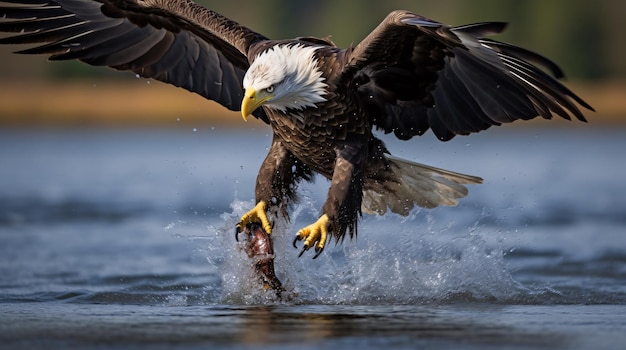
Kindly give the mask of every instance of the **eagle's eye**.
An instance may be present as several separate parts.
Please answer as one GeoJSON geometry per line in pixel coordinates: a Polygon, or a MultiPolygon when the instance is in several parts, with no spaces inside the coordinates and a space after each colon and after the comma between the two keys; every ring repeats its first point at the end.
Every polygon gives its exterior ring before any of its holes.
{"type": "Polygon", "coordinates": [[[270,85],[270,86],[266,88],[266,91],[269,93],[273,93],[274,89],[275,89],[274,86],[275,85],[270,85]]]}

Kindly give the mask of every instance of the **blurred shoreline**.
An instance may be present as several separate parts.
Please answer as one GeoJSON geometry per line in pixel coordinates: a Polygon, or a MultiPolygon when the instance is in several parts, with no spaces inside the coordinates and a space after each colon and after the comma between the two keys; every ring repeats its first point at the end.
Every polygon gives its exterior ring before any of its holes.
{"type": "MultiPolygon", "coordinates": [[[[261,127],[263,123],[251,117],[246,124],[238,112],[229,111],[225,108],[196,94],[157,81],[138,79],[127,81],[108,81],[96,82],[85,80],[62,82],[38,81],[0,82],[0,127],[174,127],[194,124],[202,126],[219,126],[252,128],[261,127]]],[[[597,112],[583,111],[591,126],[626,125],[626,82],[603,82],[601,83],[567,83],[568,87],[595,108],[597,112]]],[[[515,127],[551,126],[573,125],[557,116],[553,121],[547,122],[538,118],[532,122],[514,123],[515,127]]]]}

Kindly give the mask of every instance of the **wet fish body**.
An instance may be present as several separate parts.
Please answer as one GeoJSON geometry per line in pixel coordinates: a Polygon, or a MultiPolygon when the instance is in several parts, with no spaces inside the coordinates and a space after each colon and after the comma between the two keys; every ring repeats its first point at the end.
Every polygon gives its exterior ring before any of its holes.
{"type": "MultiPolygon", "coordinates": [[[[276,276],[274,266],[274,252],[272,242],[270,236],[265,232],[260,224],[253,223],[246,226],[243,232],[246,237],[244,248],[247,254],[253,261],[255,270],[258,274],[263,284],[266,289],[272,288],[279,298],[284,290],[280,281],[276,276]]],[[[238,241],[239,232],[235,235],[238,241]]]]}

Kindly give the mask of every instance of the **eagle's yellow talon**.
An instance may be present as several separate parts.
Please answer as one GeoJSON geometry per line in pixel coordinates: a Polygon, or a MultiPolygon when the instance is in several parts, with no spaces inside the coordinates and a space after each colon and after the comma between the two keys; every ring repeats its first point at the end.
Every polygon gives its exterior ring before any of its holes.
{"type": "Polygon", "coordinates": [[[267,217],[266,213],[266,209],[267,205],[265,201],[259,201],[255,207],[241,217],[240,222],[236,226],[236,234],[243,231],[246,226],[252,223],[260,223],[263,228],[268,235],[272,233],[272,227],[267,217]]]}
{"type": "Polygon", "coordinates": [[[323,250],[328,236],[328,228],[329,218],[325,213],[314,223],[298,231],[293,244],[296,248],[296,241],[304,240],[303,248],[299,255],[300,256],[314,245],[316,253],[313,259],[317,258],[323,250]]]}

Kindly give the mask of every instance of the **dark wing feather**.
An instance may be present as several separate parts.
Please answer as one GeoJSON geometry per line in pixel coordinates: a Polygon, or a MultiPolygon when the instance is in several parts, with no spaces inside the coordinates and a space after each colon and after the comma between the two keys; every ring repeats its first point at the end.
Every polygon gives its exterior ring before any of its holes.
{"type": "MultiPolygon", "coordinates": [[[[251,45],[266,38],[214,12],[201,7],[187,0],[152,0],[136,1],[114,0],[2,0],[9,5],[0,5],[0,32],[19,33],[13,36],[0,39],[0,44],[40,44],[18,52],[25,54],[48,54],[51,60],[62,60],[77,59],[95,66],[107,66],[120,70],[132,71],[143,77],[160,80],[199,94],[232,110],[239,110],[242,97],[242,80],[249,63],[247,59],[248,49],[251,45]]],[[[255,111],[255,116],[267,121],[267,117],[262,109],[255,111]]]]}
{"type": "Polygon", "coordinates": [[[586,121],[578,105],[593,111],[594,109],[558,81],[564,75],[556,64],[544,57],[523,48],[484,38],[489,35],[501,32],[505,28],[505,23],[484,23],[455,27],[450,27],[405,11],[394,11],[373,32],[354,48],[347,72],[354,75],[353,81],[372,117],[372,124],[386,132],[394,132],[397,137],[404,139],[423,134],[430,128],[440,140],[448,140],[457,135],[464,135],[520,119],[527,120],[540,116],[549,120],[555,114],[567,119],[573,116],[582,121],[586,121]],[[406,93],[407,85],[412,92],[406,93]]]}

